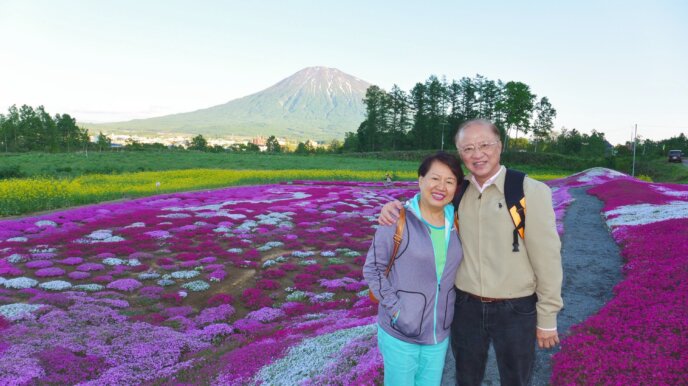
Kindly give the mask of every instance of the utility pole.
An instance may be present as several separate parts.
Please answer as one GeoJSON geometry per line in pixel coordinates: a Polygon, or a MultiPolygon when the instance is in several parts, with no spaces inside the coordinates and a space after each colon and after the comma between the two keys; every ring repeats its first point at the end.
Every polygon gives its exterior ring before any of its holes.
{"type": "Polygon", "coordinates": [[[444,148],[444,132],[446,124],[446,122],[443,122],[442,124],[442,128],[441,145],[441,149],[443,152],[444,148]]]}
{"type": "Polygon", "coordinates": [[[632,171],[632,175],[634,178],[635,174],[635,162],[636,154],[637,134],[637,124],[635,124],[634,134],[633,139],[633,154],[632,171]]]}

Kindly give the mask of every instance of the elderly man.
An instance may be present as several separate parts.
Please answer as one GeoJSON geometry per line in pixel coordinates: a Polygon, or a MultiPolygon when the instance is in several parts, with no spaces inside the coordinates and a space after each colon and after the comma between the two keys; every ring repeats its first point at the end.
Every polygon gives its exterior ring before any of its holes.
{"type": "MultiPolygon", "coordinates": [[[[527,177],[523,181],[526,209],[524,238],[518,247],[513,247],[514,222],[506,208],[505,195],[505,182],[506,168],[500,164],[501,143],[498,129],[490,121],[479,119],[466,122],[458,130],[455,139],[459,154],[470,175],[466,177],[470,182],[458,207],[460,232],[464,256],[455,280],[456,296],[451,342],[456,361],[457,381],[458,385],[480,385],[484,376],[489,345],[494,344],[501,383],[505,385],[526,385],[531,381],[535,356],[535,342],[541,348],[552,348],[559,342],[556,324],[557,314],[564,304],[561,298],[562,271],[560,251],[561,244],[557,233],[550,189],[544,184],[527,177]]],[[[396,201],[385,205],[380,216],[381,224],[394,223],[401,203],[396,201]]]]}

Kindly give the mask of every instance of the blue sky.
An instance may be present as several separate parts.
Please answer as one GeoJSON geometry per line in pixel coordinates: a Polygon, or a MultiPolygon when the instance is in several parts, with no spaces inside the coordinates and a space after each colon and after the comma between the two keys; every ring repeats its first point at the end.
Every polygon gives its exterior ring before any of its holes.
{"type": "Polygon", "coordinates": [[[525,81],[538,96],[547,96],[558,111],[556,125],[588,132],[594,129],[605,132],[613,144],[629,140],[635,122],[641,137],[659,139],[688,131],[688,1],[495,1],[475,2],[453,1],[157,1],[25,1],[0,0],[0,113],[12,104],[44,105],[50,113],[69,113],[83,121],[114,121],[188,111],[222,103],[263,89],[305,67],[318,65],[334,67],[387,89],[395,83],[407,90],[432,74],[453,79],[481,74],[490,79],[525,81]]]}

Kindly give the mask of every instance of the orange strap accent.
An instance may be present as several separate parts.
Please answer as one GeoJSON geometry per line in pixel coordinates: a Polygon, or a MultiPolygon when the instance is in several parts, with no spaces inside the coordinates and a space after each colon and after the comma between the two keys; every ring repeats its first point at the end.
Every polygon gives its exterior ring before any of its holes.
{"type": "Polygon", "coordinates": [[[405,225],[405,219],[406,215],[405,208],[402,207],[399,213],[399,217],[397,221],[397,225],[394,237],[393,236],[394,245],[392,253],[390,259],[390,261],[385,272],[385,276],[388,276],[394,263],[401,243],[403,239],[403,233],[405,225]]]}

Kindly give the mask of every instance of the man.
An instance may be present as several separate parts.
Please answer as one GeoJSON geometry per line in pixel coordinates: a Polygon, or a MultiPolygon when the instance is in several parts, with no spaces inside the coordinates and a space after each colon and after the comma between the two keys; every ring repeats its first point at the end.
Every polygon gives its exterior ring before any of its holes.
{"type": "MultiPolygon", "coordinates": [[[[458,129],[455,140],[459,154],[470,175],[466,177],[470,182],[459,205],[459,225],[464,257],[455,279],[456,293],[455,310],[452,325],[452,347],[456,361],[457,381],[458,385],[480,385],[484,376],[489,345],[494,345],[502,385],[526,385],[531,381],[535,356],[535,341],[542,348],[550,348],[559,343],[555,317],[564,304],[561,298],[562,271],[560,251],[561,244],[557,233],[550,189],[544,184],[526,177],[523,183],[526,203],[525,239],[521,241],[517,252],[512,247],[514,226],[506,207],[504,188],[506,169],[500,163],[501,143],[498,129],[490,121],[479,119],[466,122],[458,129]]],[[[386,203],[379,221],[384,224],[394,223],[401,202],[386,203]]]]}

